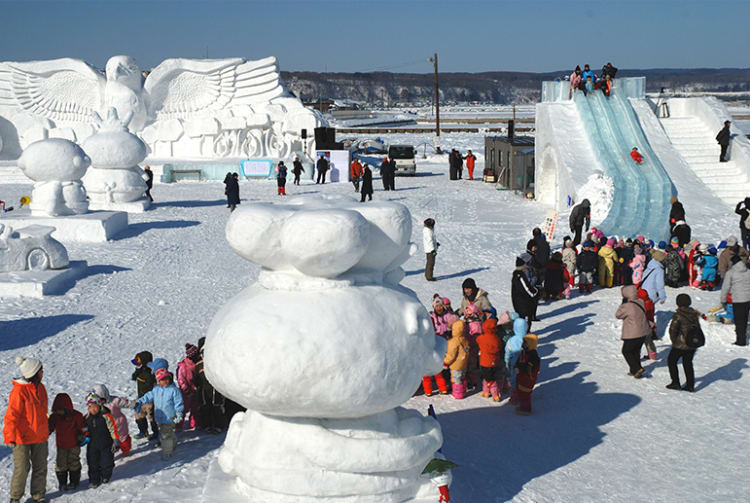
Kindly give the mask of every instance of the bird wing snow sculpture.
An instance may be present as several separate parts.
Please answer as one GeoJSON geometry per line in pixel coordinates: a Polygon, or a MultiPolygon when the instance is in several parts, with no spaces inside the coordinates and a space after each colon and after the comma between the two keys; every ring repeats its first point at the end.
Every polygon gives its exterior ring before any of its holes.
{"type": "Polygon", "coordinates": [[[185,119],[201,116],[207,116],[220,110],[240,105],[249,105],[267,103],[274,98],[284,95],[285,91],[281,83],[275,56],[255,61],[246,61],[240,58],[209,60],[168,59],[156,67],[149,75],[144,85],[150,99],[149,114],[155,120],[178,118],[185,119]]]}
{"type": "Polygon", "coordinates": [[[91,123],[92,112],[99,111],[102,103],[105,77],[83,61],[67,58],[46,61],[18,62],[0,62],[0,107],[16,108],[33,116],[38,116],[55,122],[70,123],[91,123]]]}

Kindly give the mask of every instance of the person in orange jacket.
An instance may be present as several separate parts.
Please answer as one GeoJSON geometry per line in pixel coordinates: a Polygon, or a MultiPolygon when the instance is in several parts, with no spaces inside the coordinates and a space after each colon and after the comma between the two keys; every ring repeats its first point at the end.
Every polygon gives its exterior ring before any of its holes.
{"type": "Polygon", "coordinates": [[[643,155],[639,152],[637,147],[633,147],[630,154],[632,159],[638,164],[642,164],[643,160],[643,155]]]}
{"type": "Polygon", "coordinates": [[[350,177],[355,189],[355,192],[359,192],[360,181],[363,174],[363,168],[358,159],[355,158],[351,164],[350,169],[350,177]]]}
{"type": "Polygon", "coordinates": [[[11,480],[10,501],[19,501],[23,496],[30,467],[32,472],[30,490],[34,502],[45,502],[49,430],[47,413],[49,405],[47,391],[41,381],[43,377],[43,367],[39,359],[19,357],[15,360],[21,371],[22,378],[14,379],[4,420],[3,435],[5,444],[13,448],[13,460],[14,468],[11,480]]]}
{"type": "Polygon", "coordinates": [[[482,379],[483,390],[481,394],[484,398],[492,396],[492,400],[496,402],[500,402],[500,395],[497,382],[498,377],[504,378],[499,371],[498,366],[501,360],[498,355],[501,353],[501,344],[495,330],[498,322],[493,318],[489,318],[482,323],[482,334],[477,337],[477,342],[480,352],[480,368],[482,379]]]}
{"type": "Polygon", "coordinates": [[[476,156],[473,155],[471,150],[467,150],[467,154],[464,158],[466,161],[466,166],[468,170],[469,180],[473,180],[473,173],[475,166],[476,156]]]}

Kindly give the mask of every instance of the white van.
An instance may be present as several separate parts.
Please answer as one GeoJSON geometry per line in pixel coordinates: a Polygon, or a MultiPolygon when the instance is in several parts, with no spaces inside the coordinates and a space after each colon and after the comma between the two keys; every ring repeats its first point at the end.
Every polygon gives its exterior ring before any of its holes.
{"type": "Polygon", "coordinates": [[[415,148],[410,145],[391,145],[388,150],[388,157],[394,160],[396,167],[395,174],[400,174],[414,176],[416,175],[415,148]]]}

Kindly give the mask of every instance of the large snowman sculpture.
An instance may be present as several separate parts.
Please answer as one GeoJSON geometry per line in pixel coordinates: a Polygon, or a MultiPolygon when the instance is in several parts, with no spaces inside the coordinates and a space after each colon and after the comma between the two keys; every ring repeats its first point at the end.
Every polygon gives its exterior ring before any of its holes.
{"type": "Polygon", "coordinates": [[[347,198],[298,198],[284,204],[252,204],[232,213],[225,234],[234,252],[263,267],[257,282],[241,291],[218,312],[210,326],[205,349],[205,371],[210,382],[223,394],[249,409],[234,416],[218,459],[222,470],[235,477],[233,490],[248,501],[279,502],[368,502],[439,501],[438,485],[446,483],[421,474],[443,442],[440,426],[434,419],[398,406],[410,399],[421,377],[441,371],[443,348],[438,348],[428,314],[413,292],[398,284],[404,276],[401,267],[415,247],[410,245],[411,215],[404,205],[383,202],[364,205],[347,198]]]}
{"type": "Polygon", "coordinates": [[[142,212],[151,205],[145,195],[147,187],[143,178],[144,172],[138,165],[147,156],[147,149],[143,141],[126,129],[131,117],[130,115],[120,120],[115,109],[110,107],[106,119],[102,120],[98,115],[94,113],[100,131],[86,139],[82,146],[91,159],[91,167],[82,179],[91,201],[90,208],[98,210],[116,210],[142,212]]]}

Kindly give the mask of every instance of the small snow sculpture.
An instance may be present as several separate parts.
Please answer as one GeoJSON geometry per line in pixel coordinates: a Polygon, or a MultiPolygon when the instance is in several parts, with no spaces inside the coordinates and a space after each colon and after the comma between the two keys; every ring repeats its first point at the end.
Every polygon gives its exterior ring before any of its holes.
{"type": "Polygon", "coordinates": [[[90,137],[83,143],[83,147],[92,159],[92,166],[83,178],[91,203],[91,209],[122,209],[121,203],[141,203],[144,208],[148,207],[145,191],[148,190],[143,178],[144,171],[137,165],[146,158],[146,146],[139,138],[127,130],[127,124],[131,117],[131,113],[121,121],[115,108],[110,108],[104,121],[96,114],[99,129],[98,133],[90,137]]]}
{"type": "Polygon", "coordinates": [[[62,269],[70,266],[67,251],[60,242],[51,237],[51,233],[56,229],[50,226],[32,225],[14,231],[11,226],[0,224],[0,272],[15,272],[29,270],[62,269]]]}
{"type": "Polygon", "coordinates": [[[379,202],[364,206],[348,198],[298,198],[281,205],[258,203],[234,211],[225,229],[228,242],[238,255],[264,266],[257,283],[241,291],[218,312],[209,328],[205,351],[205,371],[211,383],[222,393],[249,409],[234,416],[218,461],[223,471],[236,477],[235,490],[251,501],[340,502],[399,502],[426,497],[439,499],[438,485],[445,485],[445,474],[423,476],[422,472],[443,443],[440,426],[434,419],[398,406],[410,399],[421,377],[441,371],[443,348],[437,348],[428,313],[412,292],[399,284],[404,275],[400,266],[410,256],[411,216],[407,208],[397,203],[379,202]]]}
{"type": "Polygon", "coordinates": [[[33,143],[26,148],[19,159],[18,164],[23,173],[35,182],[30,207],[32,216],[58,216],[87,213],[89,204],[81,180],[90,164],[90,159],[78,145],[66,139],[56,138],[41,140],[33,143]]]}

